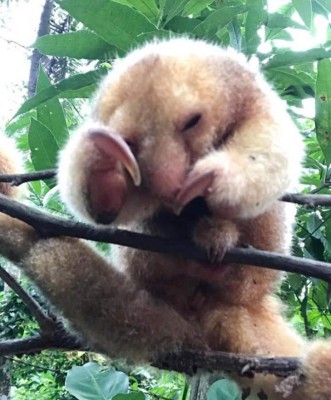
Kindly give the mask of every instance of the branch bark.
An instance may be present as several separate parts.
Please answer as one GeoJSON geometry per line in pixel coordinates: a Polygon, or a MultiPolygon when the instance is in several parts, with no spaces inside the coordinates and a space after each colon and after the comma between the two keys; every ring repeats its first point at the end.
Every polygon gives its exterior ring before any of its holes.
{"type": "MultiPolygon", "coordinates": [[[[174,353],[170,353],[155,360],[152,365],[160,369],[170,370],[194,375],[198,369],[205,369],[215,371],[223,371],[234,372],[239,375],[252,377],[253,373],[267,373],[282,377],[286,377],[296,372],[301,366],[299,358],[293,357],[270,357],[254,356],[216,351],[209,351],[199,352],[187,350],[183,350],[174,353]]],[[[40,335],[22,339],[6,340],[0,342],[0,356],[16,355],[21,354],[34,353],[49,349],[70,351],[79,350],[87,350],[87,348],[74,337],[65,331],[57,332],[57,334],[52,338],[40,335]]]]}
{"type": "MultiPolygon", "coordinates": [[[[202,262],[209,262],[208,254],[202,249],[196,246],[193,242],[187,241],[174,241],[161,237],[152,236],[120,229],[103,228],[63,219],[40,211],[34,208],[26,206],[5,196],[0,193],[0,211],[25,222],[35,228],[43,237],[62,236],[67,236],[81,238],[101,242],[111,243],[148,251],[158,252],[196,260],[202,262]]],[[[241,263],[248,264],[260,267],[298,273],[331,282],[331,271],[330,264],[324,262],[288,256],[250,248],[235,248],[230,250],[224,255],[224,264],[241,263]]]]}

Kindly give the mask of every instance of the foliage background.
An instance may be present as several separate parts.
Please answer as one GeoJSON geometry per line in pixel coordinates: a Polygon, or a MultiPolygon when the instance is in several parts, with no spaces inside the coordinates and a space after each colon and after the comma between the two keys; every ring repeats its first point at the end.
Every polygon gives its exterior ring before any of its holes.
{"type": "MultiPolygon", "coordinates": [[[[306,51],[294,51],[294,37],[300,33],[315,36],[320,21],[330,21],[331,0],[286,0],[277,12],[269,13],[267,0],[58,0],[53,9],[53,18],[69,21],[65,32],[39,36],[33,47],[47,57],[42,59],[34,96],[26,100],[6,127],[6,133],[13,138],[25,156],[27,170],[32,171],[56,167],[58,153],[74,127],[85,117],[86,101],[93,93],[100,79],[109,71],[116,56],[122,56],[133,48],[153,38],[166,38],[181,35],[205,39],[225,46],[231,46],[249,57],[257,57],[264,75],[286,102],[308,145],[301,190],[309,193],[330,193],[330,162],[331,162],[331,27],[326,25],[324,41],[320,46],[306,51]],[[314,101],[317,115],[308,119],[306,109],[307,99],[310,105],[314,101]],[[62,67],[49,70],[50,61],[62,67]]],[[[72,371],[88,372],[99,378],[99,385],[103,385],[102,374],[108,374],[108,380],[115,379],[115,370],[85,363],[94,359],[103,365],[109,361],[84,353],[45,353],[33,356],[25,356],[12,362],[12,399],[111,399],[115,395],[114,388],[106,387],[105,397],[88,392],[93,389],[86,388],[79,391],[71,389],[79,380],[72,371]],[[66,372],[72,366],[85,364],[84,370],[72,370],[71,383],[66,382],[71,395],[64,387],[66,372]]],[[[292,274],[284,279],[280,295],[289,306],[287,314],[298,330],[308,336],[331,336],[330,304],[327,285],[320,281],[292,274]]],[[[293,249],[295,254],[317,260],[331,261],[331,210],[321,207],[315,211],[299,208],[293,249]]],[[[114,365],[126,372],[130,378],[122,392],[130,392],[136,395],[138,391],[156,398],[185,399],[189,395],[186,379],[178,374],[158,373],[145,368],[133,370],[123,365],[114,365]]],[[[0,292],[1,314],[1,337],[23,337],[30,334],[38,327],[28,314],[23,303],[7,289],[0,292]]],[[[36,206],[67,215],[67,212],[59,200],[55,181],[29,183],[28,199],[36,206]]],[[[212,387],[208,399],[216,399],[221,389],[225,399],[238,399],[242,396],[227,380],[224,387],[212,387]]],[[[39,295],[26,283],[35,296],[39,295]]],[[[120,381],[127,379],[127,375],[122,375],[120,381]]]]}

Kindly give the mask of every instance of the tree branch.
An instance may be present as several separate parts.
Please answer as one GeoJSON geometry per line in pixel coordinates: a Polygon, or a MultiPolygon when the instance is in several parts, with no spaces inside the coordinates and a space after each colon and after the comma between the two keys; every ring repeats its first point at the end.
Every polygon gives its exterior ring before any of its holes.
{"type": "Polygon", "coordinates": [[[38,303],[31,296],[4,268],[0,266],[0,278],[21,298],[27,306],[31,313],[37,321],[43,333],[52,333],[54,329],[54,320],[48,316],[38,303]]]}
{"type": "Polygon", "coordinates": [[[24,183],[32,181],[55,178],[56,176],[57,171],[54,169],[47,169],[49,170],[44,170],[36,172],[29,173],[15,174],[0,174],[0,182],[4,182],[9,183],[14,186],[18,186],[24,183]]]}
{"type": "MultiPolygon", "coordinates": [[[[310,208],[313,208],[317,206],[331,206],[331,195],[321,194],[303,194],[287,193],[279,200],[287,202],[294,203],[306,206],[310,208]]],[[[22,184],[30,181],[34,181],[55,178],[57,173],[57,169],[49,169],[35,172],[19,174],[0,174],[0,182],[8,182],[15,186],[18,186],[22,184]]]]}
{"type": "MultiPolygon", "coordinates": [[[[196,260],[205,263],[209,262],[208,254],[192,242],[184,240],[180,241],[172,241],[165,238],[152,236],[120,229],[103,228],[63,219],[40,211],[34,208],[26,206],[5,196],[0,193],[0,211],[25,222],[35,228],[43,237],[60,236],[67,236],[81,238],[101,242],[106,242],[125,246],[147,251],[158,252],[196,260]]],[[[250,248],[235,248],[228,251],[225,255],[223,260],[224,264],[239,263],[248,264],[260,267],[298,273],[331,282],[331,271],[330,264],[324,262],[288,256],[250,248]]]]}
{"type": "MultiPolygon", "coordinates": [[[[207,351],[199,352],[191,350],[184,350],[161,356],[154,361],[152,365],[160,369],[182,372],[192,375],[199,369],[207,369],[215,371],[225,371],[234,372],[242,376],[251,376],[255,373],[267,373],[282,377],[286,377],[296,372],[300,367],[300,363],[299,358],[293,357],[270,357],[254,356],[216,351],[207,351]]],[[[60,331],[52,338],[41,335],[31,337],[23,339],[5,340],[0,342],[0,356],[4,356],[34,353],[49,349],[70,351],[81,350],[87,350],[87,348],[74,337],[66,331],[60,331]]]]}

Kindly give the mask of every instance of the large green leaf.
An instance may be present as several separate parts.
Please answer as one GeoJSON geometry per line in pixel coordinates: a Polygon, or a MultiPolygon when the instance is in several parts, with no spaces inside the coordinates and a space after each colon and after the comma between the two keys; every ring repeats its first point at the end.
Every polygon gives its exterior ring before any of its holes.
{"type": "Polygon", "coordinates": [[[256,52],[257,48],[261,42],[261,39],[258,32],[261,26],[267,22],[267,12],[266,7],[265,0],[247,0],[247,5],[249,8],[247,15],[245,26],[245,37],[246,41],[245,52],[247,54],[251,54],[256,52]]]}
{"type": "Polygon", "coordinates": [[[315,48],[306,51],[296,52],[288,50],[283,52],[279,52],[273,55],[273,56],[264,67],[264,69],[275,68],[284,66],[293,65],[315,61],[320,60],[331,57],[331,51],[323,48],[315,48]]]}
{"type": "Polygon", "coordinates": [[[33,47],[37,48],[39,52],[49,55],[63,57],[69,57],[79,59],[99,59],[103,60],[110,57],[108,55],[114,55],[116,51],[114,47],[92,32],[85,30],[79,31],[53,35],[46,35],[39,37],[33,45],[33,47]]]}
{"type": "Polygon", "coordinates": [[[156,23],[158,21],[159,15],[159,10],[156,4],[155,0],[112,0],[118,3],[132,7],[133,7],[143,14],[151,21],[156,23]]]}
{"type": "Polygon", "coordinates": [[[310,0],[292,0],[292,3],[294,7],[299,14],[306,26],[310,29],[312,25],[312,19],[313,15],[312,8],[312,1],[310,0]]]}
{"type": "Polygon", "coordinates": [[[31,160],[35,169],[36,170],[51,169],[56,167],[57,161],[57,157],[59,149],[56,139],[50,130],[44,125],[38,121],[32,118],[28,134],[28,138],[29,146],[31,154],[31,160]]]}
{"type": "Polygon", "coordinates": [[[82,92],[94,85],[99,81],[101,77],[107,73],[108,69],[106,68],[102,68],[95,71],[91,71],[87,73],[82,74],[78,74],[69,78],[65,79],[59,83],[43,90],[38,93],[33,97],[25,102],[23,104],[16,113],[15,117],[26,112],[43,104],[49,100],[58,97],[77,97],[75,98],[83,97],[82,92]],[[76,93],[76,96],[73,94],[76,93]],[[70,96],[66,95],[70,94],[70,96]]]}
{"type": "Polygon", "coordinates": [[[80,400],[111,400],[115,395],[128,392],[129,383],[127,375],[122,372],[115,371],[111,368],[101,366],[96,363],[88,363],[83,366],[75,366],[68,372],[65,384],[65,386],[69,393],[80,400]]]}
{"type": "Polygon", "coordinates": [[[274,68],[266,71],[267,78],[272,81],[276,83],[276,87],[282,92],[287,91],[291,88],[295,91],[302,92],[301,98],[305,98],[310,96],[314,96],[315,84],[315,80],[312,76],[305,72],[296,70],[292,67],[283,67],[279,68],[274,68]]]}
{"type": "Polygon", "coordinates": [[[321,5],[327,10],[330,12],[331,12],[331,4],[330,0],[318,0],[317,2],[321,5]]]}
{"type": "MultiPolygon", "coordinates": [[[[56,97],[37,107],[37,120],[48,128],[52,133],[60,149],[66,141],[68,137],[68,130],[63,110],[59,100],[57,97],[56,97]]],[[[41,91],[51,87],[52,85],[50,81],[45,73],[42,68],[40,68],[38,77],[37,86],[37,94],[41,91]]]]}
{"type": "Polygon", "coordinates": [[[165,0],[162,5],[162,13],[164,18],[165,16],[165,24],[170,21],[170,20],[176,16],[181,14],[187,2],[187,0],[165,0]]]}
{"type": "Polygon", "coordinates": [[[199,23],[199,21],[198,20],[194,18],[190,18],[186,17],[176,16],[166,25],[165,29],[178,33],[192,33],[195,28],[199,23]]]}
{"type": "Polygon", "coordinates": [[[275,29],[279,28],[283,29],[288,28],[296,28],[300,29],[305,28],[305,26],[295,21],[291,18],[285,15],[277,13],[271,13],[273,14],[268,14],[267,19],[267,27],[271,29],[275,29]]]}
{"type": "Polygon", "coordinates": [[[146,32],[156,31],[156,27],[142,14],[132,8],[125,5],[106,0],[96,0],[92,1],[88,0],[58,0],[61,7],[67,11],[76,19],[92,30],[100,37],[120,50],[125,52],[131,49],[135,44],[139,43],[139,36],[146,32]]]}
{"type": "Polygon", "coordinates": [[[204,37],[212,37],[219,30],[225,26],[234,18],[238,15],[246,11],[248,9],[244,6],[238,5],[240,6],[225,6],[213,12],[202,22],[194,29],[193,33],[199,36],[204,37]]]}
{"type": "Polygon", "coordinates": [[[316,86],[316,96],[315,100],[316,108],[316,118],[315,118],[317,138],[327,162],[329,165],[331,162],[331,78],[331,60],[327,59],[318,62],[318,68],[316,86]]]}

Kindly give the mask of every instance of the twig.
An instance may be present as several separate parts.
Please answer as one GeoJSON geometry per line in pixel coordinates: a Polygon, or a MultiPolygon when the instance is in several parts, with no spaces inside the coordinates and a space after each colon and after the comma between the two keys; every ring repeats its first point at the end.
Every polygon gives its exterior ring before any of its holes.
{"type": "Polygon", "coordinates": [[[54,169],[47,169],[49,170],[44,170],[36,172],[27,173],[19,174],[0,174],[0,182],[6,182],[10,183],[14,186],[18,186],[24,183],[34,181],[55,178],[56,176],[57,171],[54,169]]]}
{"type": "MultiPolygon", "coordinates": [[[[81,223],[66,220],[40,211],[34,208],[26,206],[5,196],[0,194],[0,212],[4,212],[12,217],[20,219],[33,227],[45,237],[57,236],[61,235],[80,238],[101,242],[106,242],[138,249],[142,250],[174,255],[186,258],[194,259],[198,261],[208,263],[209,259],[207,253],[192,242],[186,240],[176,241],[172,241],[168,239],[119,229],[101,228],[81,223]]],[[[237,263],[242,263],[270,269],[280,270],[297,273],[325,280],[331,283],[331,269],[330,264],[324,262],[283,255],[250,248],[236,248],[228,251],[224,258],[224,264],[237,263]]]]}
{"type": "Polygon", "coordinates": [[[27,306],[31,313],[37,321],[43,333],[48,333],[46,332],[52,333],[54,329],[54,320],[48,316],[45,312],[40,306],[21,285],[4,269],[0,265],[0,277],[24,302],[27,306]]]}

